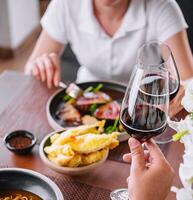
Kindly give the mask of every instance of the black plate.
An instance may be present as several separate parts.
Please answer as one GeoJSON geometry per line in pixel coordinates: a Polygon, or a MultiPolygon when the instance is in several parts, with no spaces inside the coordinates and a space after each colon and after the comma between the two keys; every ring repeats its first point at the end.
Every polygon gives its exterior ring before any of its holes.
{"type": "MultiPolygon", "coordinates": [[[[126,86],[121,84],[110,82],[99,81],[95,81],[93,82],[88,82],[77,84],[80,88],[84,90],[90,86],[95,87],[99,84],[103,84],[103,88],[100,90],[106,93],[110,96],[113,97],[111,98],[120,102],[123,99],[126,88],[126,86]]],[[[65,90],[63,90],[59,92],[50,100],[48,107],[48,110],[46,111],[50,112],[48,114],[55,122],[62,127],[67,127],[63,121],[58,119],[57,114],[56,114],[60,108],[64,106],[64,101],[63,99],[65,95],[65,90]]],[[[51,126],[54,128],[52,125],[51,126]]]]}
{"type": "Polygon", "coordinates": [[[40,197],[44,200],[59,200],[63,199],[62,195],[58,187],[51,180],[44,176],[38,173],[31,170],[16,168],[9,169],[0,169],[0,192],[2,192],[6,190],[22,190],[34,193],[40,197]]]}

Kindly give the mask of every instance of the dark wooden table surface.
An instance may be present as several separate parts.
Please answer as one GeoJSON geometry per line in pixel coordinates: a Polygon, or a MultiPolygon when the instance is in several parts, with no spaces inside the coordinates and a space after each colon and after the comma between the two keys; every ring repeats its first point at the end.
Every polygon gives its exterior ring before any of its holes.
{"type": "MultiPolygon", "coordinates": [[[[47,121],[46,114],[46,102],[50,96],[56,90],[48,90],[44,85],[30,77],[10,71],[6,71],[0,75],[0,167],[20,167],[34,170],[49,176],[61,178],[63,175],[54,172],[46,167],[40,159],[38,151],[39,144],[42,138],[52,130],[47,121]],[[38,138],[38,143],[32,153],[32,154],[24,156],[15,155],[6,149],[3,143],[3,138],[5,134],[18,129],[26,129],[36,134],[38,138]]],[[[118,188],[126,187],[126,179],[129,175],[130,167],[128,164],[114,160],[110,157],[103,165],[94,171],[83,176],[73,177],[71,179],[85,184],[110,190],[118,188]]],[[[182,160],[183,149],[183,145],[177,142],[161,146],[161,148],[169,161],[175,170],[175,174],[174,185],[180,187],[181,185],[178,174],[179,165],[182,160]]],[[[175,196],[172,192],[167,196],[167,200],[174,200],[175,196]]],[[[121,148],[127,151],[127,144],[121,144],[120,149],[116,151],[119,152],[121,148]]],[[[185,115],[185,111],[181,111],[178,116],[182,117],[185,115]]]]}

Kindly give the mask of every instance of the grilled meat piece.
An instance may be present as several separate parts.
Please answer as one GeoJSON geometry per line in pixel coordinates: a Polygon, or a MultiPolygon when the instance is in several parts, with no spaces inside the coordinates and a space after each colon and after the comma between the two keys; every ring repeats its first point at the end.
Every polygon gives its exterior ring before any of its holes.
{"type": "Polygon", "coordinates": [[[65,120],[64,121],[73,123],[74,122],[80,122],[81,120],[81,114],[79,112],[73,105],[69,104],[65,104],[63,110],[62,109],[58,115],[58,116],[61,120],[65,120]]]}
{"type": "Polygon", "coordinates": [[[118,102],[117,101],[113,101],[101,106],[95,111],[94,116],[98,118],[99,119],[114,120],[116,120],[119,116],[120,110],[120,106],[118,102]]]}
{"type": "Polygon", "coordinates": [[[84,96],[79,97],[76,101],[76,106],[77,106],[79,110],[84,111],[88,111],[89,107],[94,104],[104,104],[110,101],[111,101],[111,97],[105,93],[100,91],[95,93],[93,92],[86,92],[82,95],[84,96]]]}
{"type": "Polygon", "coordinates": [[[84,105],[99,104],[101,104],[109,102],[111,99],[112,98],[105,93],[103,92],[95,92],[97,93],[91,92],[87,92],[82,95],[84,96],[79,97],[76,102],[76,104],[81,106],[84,105]]]}

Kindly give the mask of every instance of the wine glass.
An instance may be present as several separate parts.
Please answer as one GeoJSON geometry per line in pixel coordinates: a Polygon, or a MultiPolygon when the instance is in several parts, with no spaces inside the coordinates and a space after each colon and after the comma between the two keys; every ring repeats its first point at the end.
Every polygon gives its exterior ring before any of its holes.
{"type": "Polygon", "coordinates": [[[145,68],[139,67],[135,70],[134,74],[129,83],[122,103],[120,115],[120,121],[124,128],[130,136],[135,138],[142,142],[144,142],[151,138],[156,136],[162,133],[166,128],[167,124],[167,120],[169,108],[169,74],[166,68],[159,67],[155,68],[151,66],[145,68]]]}
{"type": "MultiPolygon", "coordinates": [[[[137,63],[140,67],[145,68],[150,66],[156,68],[160,66],[167,69],[169,72],[169,87],[170,101],[176,96],[179,90],[180,86],[180,79],[174,57],[171,50],[168,45],[159,41],[152,41],[145,44],[138,50],[138,54],[137,63]]],[[[156,137],[155,139],[156,143],[160,144],[164,144],[172,141],[172,133],[170,130],[167,134],[163,134],[156,137]]],[[[176,120],[172,115],[172,120],[176,120]]]]}
{"type": "Polygon", "coordinates": [[[169,86],[170,100],[172,100],[177,94],[180,87],[180,79],[179,74],[174,57],[171,50],[169,46],[162,42],[158,41],[150,41],[142,46],[138,51],[137,62],[137,64],[143,68],[149,67],[149,66],[153,67],[157,68],[156,67],[160,66],[167,69],[169,72],[169,86]]]}
{"type": "MultiPolygon", "coordinates": [[[[122,125],[126,131],[130,136],[135,138],[142,142],[144,142],[151,138],[163,133],[167,126],[167,120],[169,108],[169,73],[167,69],[160,66],[156,67],[148,66],[144,68],[142,66],[138,66],[133,72],[132,74],[122,103],[120,115],[120,121],[122,125]]],[[[129,198],[125,198],[127,193],[127,189],[119,189],[111,192],[111,199],[119,199],[126,200],[129,198]]]]}

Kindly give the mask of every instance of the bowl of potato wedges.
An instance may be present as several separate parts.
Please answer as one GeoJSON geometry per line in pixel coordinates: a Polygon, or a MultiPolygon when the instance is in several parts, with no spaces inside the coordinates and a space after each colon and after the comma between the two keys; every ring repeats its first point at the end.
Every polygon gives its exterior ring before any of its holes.
{"type": "Polygon", "coordinates": [[[55,171],[61,173],[69,175],[81,175],[89,172],[95,169],[103,164],[106,160],[108,156],[110,150],[116,148],[119,144],[118,138],[119,132],[113,132],[110,134],[104,133],[105,120],[102,120],[90,125],[82,125],[77,127],[55,131],[46,136],[42,141],[39,148],[40,156],[45,165],[55,171]]]}

